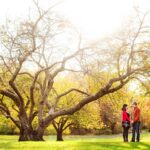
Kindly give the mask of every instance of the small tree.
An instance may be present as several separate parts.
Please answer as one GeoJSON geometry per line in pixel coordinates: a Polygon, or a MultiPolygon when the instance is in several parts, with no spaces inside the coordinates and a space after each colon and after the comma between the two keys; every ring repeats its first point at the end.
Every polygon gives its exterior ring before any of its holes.
{"type": "Polygon", "coordinates": [[[66,117],[64,116],[56,119],[59,121],[54,120],[52,123],[54,128],[55,128],[57,135],[57,141],[63,141],[63,137],[62,136],[64,131],[71,126],[74,125],[73,120],[72,122],[71,117],[67,116],[66,117]]]}

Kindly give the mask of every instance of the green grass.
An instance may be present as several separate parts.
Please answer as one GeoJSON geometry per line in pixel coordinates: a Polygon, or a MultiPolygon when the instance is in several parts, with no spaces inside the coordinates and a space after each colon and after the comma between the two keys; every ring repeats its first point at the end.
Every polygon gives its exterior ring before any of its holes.
{"type": "Polygon", "coordinates": [[[55,141],[56,137],[54,136],[46,136],[45,139],[47,141],[43,142],[18,142],[18,136],[4,136],[6,135],[0,136],[0,150],[47,150],[93,150],[130,150],[128,149],[135,150],[140,150],[138,149],[146,150],[150,150],[150,133],[142,133],[141,136],[141,142],[137,143],[126,143],[122,142],[122,136],[120,135],[112,135],[92,136],[64,136],[64,140],[66,141],[60,142],[55,141]]]}

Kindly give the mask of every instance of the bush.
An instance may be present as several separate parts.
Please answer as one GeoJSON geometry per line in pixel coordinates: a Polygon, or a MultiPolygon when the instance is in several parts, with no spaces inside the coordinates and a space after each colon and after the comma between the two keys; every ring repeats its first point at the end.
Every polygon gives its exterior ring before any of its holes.
{"type": "Polygon", "coordinates": [[[1,116],[0,119],[1,119],[0,126],[0,134],[3,135],[14,135],[19,133],[19,131],[16,126],[15,126],[11,120],[4,118],[6,117],[1,116]]]}

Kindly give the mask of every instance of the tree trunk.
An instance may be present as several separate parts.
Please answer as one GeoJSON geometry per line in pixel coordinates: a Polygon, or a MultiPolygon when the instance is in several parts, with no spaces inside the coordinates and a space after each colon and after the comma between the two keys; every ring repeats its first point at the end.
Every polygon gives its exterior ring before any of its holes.
{"type": "Polygon", "coordinates": [[[21,109],[19,113],[19,117],[21,124],[20,128],[19,126],[20,132],[19,141],[44,141],[43,137],[45,128],[40,126],[39,126],[37,130],[33,130],[32,124],[31,123],[28,119],[28,118],[24,109],[22,109],[22,111],[21,109]]]}
{"type": "Polygon", "coordinates": [[[111,126],[112,135],[113,134],[115,134],[115,127],[116,123],[112,123],[111,126]]]}
{"type": "Polygon", "coordinates": [[[44,133],[44,130],[40,131],[42,130],[37,131],[33,131],[33,129],[31,128],[21,128],[20,131],[19,141],[44,141],[43,137],[44,133]]]}
{"type": "Polygon", "coordinates": [[[40,126],[39,126],[37,131],[35,132],[36,140],[37,141],[44,141],[43,137],[44,135],[45,128],[40,126]]]}
{"type": "Polygon", "coordinates": [[[63,131],[57,131],[57,141],[63,141],[62,132],[63,131]]]}

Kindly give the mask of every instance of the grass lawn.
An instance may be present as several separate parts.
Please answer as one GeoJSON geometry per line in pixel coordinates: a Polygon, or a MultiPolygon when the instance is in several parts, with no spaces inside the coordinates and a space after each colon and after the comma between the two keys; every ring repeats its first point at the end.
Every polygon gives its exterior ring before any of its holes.
{"type": "Polygon", "coordinates": [[[122,140],[122,135],[112,135],[92,136],[64,136],[64,140],[66,141],[60,142],[55,141],[56,137],[54,136],[46,136],[45,139],[47,141],[43,142],[18,142],[18,136],[6,136],[4,135],[0,136],[0,150],[15,150],[13,149],[20,150],[65,150],[125,150],[123,149],[127,150],[131,149],[132,150],[140,150],[138,149],[146,150],[150,150],[150,133],[142,133],[141,136],[141,142],[137,143],[123,143],[122,140]]]}

